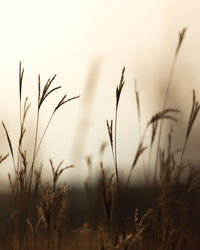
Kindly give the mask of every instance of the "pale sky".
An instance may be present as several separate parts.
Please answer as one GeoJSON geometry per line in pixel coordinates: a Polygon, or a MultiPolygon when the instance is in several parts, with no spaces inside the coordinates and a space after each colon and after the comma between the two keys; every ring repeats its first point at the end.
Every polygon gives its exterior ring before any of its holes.
{"type": "MultiPolygon", "coordinates": [[[[50,113],[58,99],[66,92],[70,96],[81,94],[81,98],[65,106],[56,114],[40,150],[44,164],[48,168],[48,161],[50,157],[57,162],[65,160],[66,164],[76,163],[72,156],[72,150],[77,133],[78,121],[80,121],[81,112],[86,112],[89,117],[90,128],[85,139],[84,155],[93,155],[95,167],[97,167],[98,159],[98,151],[101,143],[108,139],[105,121],[114,117],[114,108],[115,88],[119,82],[122,66],[126,67],[125,79],[126,83],[120,104],[119,115],[118,148],[120,165],[130,166],[139,140],[133,81],[137,78],[141,99],[144,125],[152,114],[160,110],[163,98],[162,94],[166,85],[174,52],[177,42],[179,31],[186,26],[188,31],[178,59],[175,76],[176,80],[174,91],[182,92],[178,100],[188,103],[188,111],[190,107],[191,92],[194,87],[197,91],[197,95],[200,96],[199,91],[200,73],[199,75],[200,59],[199,47],[200,41],[200,18],[199,14],[200,4],[198,0],[100,0],[78,0],[71,1],[65,0],[33,0],[20,0],[16,1],[0,1],[0,84],[1,88],[0,109],[1,118],[7,125],[14,143],[17,137],[18,105],[18,67],[20,59],[25,69],[24,82],[24,97],[29,96],[32,104],[28,118],[28,123],[31,127],[27,135],[34,135],[35,118],[33,114],[37,96],[37,76],[39,72],[43,83],[56,73],[57,77],[55,84],[60,84],[64,87],[53,98],[49,98],[43,108],[41,119],[41,132],[50,113]],[[95,63],[98,68],[98,76],[91,110],[87,111],[83,108],[84,92],[90,70],[95,63]]],[[[75,179],[78,175],[84,177],[85,163],[66,174],[67,178],[75,179]]],[[[10,158],[2,171],[2,176],[7,178],[7,172],[12,170],[10,158]]],[[[8,151],[4,133],[1,127],[2,153],[8,151]]],[[[105,155],[105,163],[112,163],[110,148],[108,148],[105,155]]],[[[143,170],[137,170],[138,174],[143,170]]]]}

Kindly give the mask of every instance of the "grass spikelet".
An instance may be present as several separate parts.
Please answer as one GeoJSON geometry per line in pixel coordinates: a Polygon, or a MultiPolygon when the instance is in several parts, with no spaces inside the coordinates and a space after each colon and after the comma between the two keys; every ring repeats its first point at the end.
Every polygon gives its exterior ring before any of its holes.
{"type": "Polygon", "coordinates": [[[74,167],[73,165],[67,166],[61,169],[60,168],[63,163],[63,161],[62,161],[58,164],[57,168],[55,168],[52,160],[50,159],[49,161],[51,166],[53,177],[53,188],[55,192],[55,190],[56,184],[59,178],[63,172],[67,169],[74,167]]]}
{"type": "Polygon", "coordinates": [[[166,109],[164,110],[160,112],[159,112],[153,116],[149,122],[148,121],[147,127],[151,125],[152,125],[152,129],[151,138],[150,146],[151,148],[153,144],[155,139],[157,129],[158,125],[158,123],[161,119],[161,121],[164,119],[173,120],[171,121],[177,122],[178,120],[176,118],[169,114],[169,113],[174,112],[178,113],[180,111],[176,109],[166,109]]]}
{"type": "Polygon", "coordinates": [[[109,120],[106,121],[107,127],[107,128],[109,136],[111,147],[111,148],[114,154],[114,152],[113,149],[114,151],[113,146],[113,120],[110,121],[110,123],[107,121],[109,120]]]}
{"type": "Polygon", "coordinates": [[[179,38],[176,50],[176,53],[177,55],[180,49],[186,34],[187,29],[185,26],[180,33],[179,31],[179,38]]]}
{"type": "Polygon", "coordinates": [[[26,150],[24,150],[24,153],[20,148],[19,151],[21,157],[22,165],[25,171],[26,171],[28,165],[27,156],[26,150]]]}
{"type": "Polygon", "coordinates": [[[122,69],[122,72],[120,82],[116,89],[116,108],[117,110],[120,98],[121,92],[123,88],[125,81],[124,79],[125,67],[122,69]]]}
{"type": "Polygon", "coordinates": [[[61,88],[61,86],[54,87],[53,89],[49,90],[50,87],[52,83],[55,79],[56,78],[56,74],[50,79],[48,79],[42,91],[42,95],[41,93],[41,89],[40,76],[38,76],[38,110],[40,110],[41,106],[45,100],[50,94],[56,90],[61,88]]]}
{"type": "Polygon", "coordinates": [[[186,135],[186,140],[188,139],[193,125],[198,114],[199,113],[200,105],[198,101],[196,101],[196,95],[194,89],[193,92],[193,100],[191,112],[188,124],[186,135]]]}
{"type": "Polygon", "coordinates": [[[22,142],[26,131],[25,126],[25,122],[28,111],[30,107],[30,103],[28,103],[28,98],[27,96],[24,103],[23,114],[22,120],[21,122],[20,131],[19,144],[19,148],[21,151],[22,142]]]}
{"type": "Polygon", "coordinates": [[[44,227],[47,228],[48,226],[44,213],[43,209],[41,208],[43,207],[38,206],[37,208],[40,219],[42,222],[44,227]]]}
{"type": "Polygon", "coordinates": [[[106,143],[108,142],[103,142],[100,147],[99,152],[99,156],[102,157],[108,144],[106,143]]]}
{"type": "Polygon", "coordinates": [[[71,101],[80,97],[80,95],[72,97],[73,98],[66,99],[66,93],[55,108],[53,112],[54,114],[56,111],[57,110],[63,105],[70,101],[71,101]]]}
{"type": "Polygon", "coordinates": [[[24,68],[22,68],[22,64],[20,60],[19,67],[19,95],[20,101],[21,103],[22,93],[22,85],[24,72],[24,68]]]}
{"type": "Polygon", "coordinates": [[[139,93],[137,89],[137,83],[136,78],[134,83],[135,91],[135,95],[137,108],[137,112],[138,120],[140,125],[139,128],[141,132],[141,113],[140,102],[139,93]]]}
{"type": "Polygon", "coordinates": [[[145,221],[152,213],[152,209],[148,209],[143,216],[139,219],[139,210],[137,209],[135,217],[137,220],[135,221],[136,229],[137,232],[141,230],[143,226],[144,227],[145,225],[145,221]]]}

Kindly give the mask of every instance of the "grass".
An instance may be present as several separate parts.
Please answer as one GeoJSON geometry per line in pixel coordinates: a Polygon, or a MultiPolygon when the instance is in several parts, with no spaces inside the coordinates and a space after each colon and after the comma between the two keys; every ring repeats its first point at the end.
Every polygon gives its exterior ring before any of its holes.
{"type": "MultiPolygon", "coordinates": [[[[57,102],[40,138],[38,134],[41,118],[41,111],[44,102],[48,102],[48,97],[58,90],[61,86],[52,87],[56,79],[56,75],[48,79],[42,88],[40,77],[38,75],[38,91],[37,114],[31,160],[27,159],[27,150],[24,146],[24,139],[26,135],[26,120],[30,105],[28,98],[23,98],[23,81],[24,69],[19,64],[19,137],[17,149],[13,149],[12,138],[4,122],[2,122],[13,164],[13,173],[8,174],[11,191],[11,196],[8,211],[1,212],[11,219],[2,220],[2,224],[7,228],[7,234],[0,231],[0,236],[2,240],[0,244],[1,249],[25,250],[32,249],[48,249],[52,250],[73,249],[127,250],[131,249],[140,250],[166,250],[170,249],[179,250],[187,250],[198,249],[200,228],[200,171],[198,167],[184,161],[184,157],[193,126],[199,113],[200,105],[193,90],[192,106],[185,135],[183,146],[178,152],[173,146],[173,133],[165,134],[168,138],[168,144],[161,148],[161,132],[164,137],[162,126],[165,120],[175,123],[178,110],[167,106],[167,100],[172,81],[176,61],[187,29],[183,29],[180,33],[177,47],[175,53],[164,99],[164,103],[159,112],[152,116],[142,132],[141,125],[141,114],[139,92],[135,82],[135,92],[138,117],[140,142],[136,151],[126,180],[120,174],[118,161],[117,146],[119,142],[117,135],[118,109],[125,81],[125,69],[123,67],[119,84],[116,88],[116,95],[114,115],[114,120],[106,121],[114,168],[109,172],[103,161],[103,154],[108,144],[103,143],[100,149],[99,170],[99,175],[93,179],[93,172],[94,166],[90,157],[86,157],[89,175],[85,182],[85,199],[81,193],[72,196],[68,184],[59,184],[59,179],[63,172],[75,166],[65,166],[63,160],[56,166],[51,158],[49,162],[53,180],[49,183],[44,183],[42,177],[42,168],[37,165],[37,156],[43,140],[54,116],[65,104],[79,98],[79,96],[67,98],[66,94],[57,102]],[[145,185],[139,188],[131,185],[135,167],[140,164],[145,168],[145,185]],[[149,146],[144,145],[146,135],[151,128],[151,135],[149,146]],[[155,157],[154,178],[150,179],[150,168],[155,157]],[[140,160],[146,152],[150,152],[147,164],[144,159],[140,160]],[[158,148],[153,156],[153,147],[158,148]]],[[[0,164],[8,158],[8,154],[0,156],[0,164]]]]}

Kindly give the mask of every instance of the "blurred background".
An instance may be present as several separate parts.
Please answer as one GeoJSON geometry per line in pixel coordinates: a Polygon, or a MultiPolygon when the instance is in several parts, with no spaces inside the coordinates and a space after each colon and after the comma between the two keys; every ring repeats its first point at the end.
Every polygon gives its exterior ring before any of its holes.
{"type": "MultiPolygon", "coordinates": [[[[1,88],[0,103],[0,116],[6,125],[16,149],[19,132],[19,109],[18,80],[19,60],[25,69],[23,88],[23,100],[28,95],[31,106],[27,119],[27,132],[25,142],[31,148],[33,144],[36,118],[37,92],[37,78],[39,72],[43,86],[49,77],[57,74],[55,85],[62,85],[62,89],[46,100],[41,112],[40,136],[51,113],[60,98],[66,93],[70,97],[81,94],[80,98],[64,106],[56,114],[42,143],[38,157],[38,166],[43,163],[46,181],[50,180],[50,170],[49,157],[57,164],[63,159],[66,165],[73,164],[77,167],[69,170],[63,175],[62,180],[68,183],[82,183],[88,173],[85,157],[91,156],[95,172],[99,167],[99,148],[103,142],[108,142],[106,119],[114,119],[115,89],[120,79],[122,67],[126,66],[125,79],[126,83],[120,101],[118,131],[118,157],[120,170],[124,175],[131,166],[139,140],[137,113],[134,92],[134,80],[137,79],[137,86],[140,96],[143,128],[154,113],[161,110],[170,70],[178,39],[178,34],[183,27],[187,27],[187,33],[177,61],[167,106],[180,109],[179,122],[183,126],[177,130],[177,147],[183,144],[182,131],[186,129],[185,119],[189,116],[192,99],[192,89],[196,89],[197,99],[200,95],[199,83],[200,79],[199,69],[200,61],[199,49],[200,39],[199,13],[200,5],[198,0],[187,1],[183,0],[123,0],[97,1],[40,0],[30,1],[21,0],[17,1],[0,1],[0,29],[1,33],[0,48],[0,84],[1,88]]],[[[13,170],[11,157],[1,165],[1,187],[7,185],[7,174],[13,170]]],[[[0,129],[1,142],[0,153],[4,154],[9,151],[2,125],[0,129]]],[[[104,159],[105,165],[112,167],[112,157],[109,145],[105,152],[104,159]]],[[[142,167],[136,167],[133,179],[136,183],[144,173],[142,167]]],[[[197,155],[199,142],[193,140],[189,156],[197,155]]],[[[195,131],[199,131],[198,121],[195,126],[195,131]]],[[[196,139],[197,133],[193,132],[192,137],[196,139]]]]}

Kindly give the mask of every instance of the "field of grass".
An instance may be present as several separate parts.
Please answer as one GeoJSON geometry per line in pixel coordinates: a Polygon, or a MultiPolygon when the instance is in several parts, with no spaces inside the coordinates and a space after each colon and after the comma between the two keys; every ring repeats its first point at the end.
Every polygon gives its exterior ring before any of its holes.
{"type": "MultiPolygon", "coordinates": [[[[120,102],[120,98],[125,82],[125,69],[123,67],[119,84],[116,88],[116,98],[114,119],[106,122],[113,162],[112,170],[108,171],[102,159],[99,160],[99,176],[93,179],[91,173],[83,184],[83,189],[72,188],[65,184],[60,184],[59,179],[63,172],[75,166],[70,165],[65,167],[63,161],[56,167],[53,160],[49,159],[52,175],[52,183],[45,183],[42,178],[42,170],[37,164],[37,156],[42,142],[45,138],[46,132],[55,114],[64,105],[79,98],[79,96],[69,97],[65,95],[59,100],[52,113],[41,137],[38,134],[40,122],[40,112],[49,96],[54,94],[60,86],[53,87],[56,76],[48,79],[43,88],[38,75],[38,98],[36,122],[33,152],[31,161],[27,156],[27,150],[24,145],[24,138],[26,134],[26,120],[30,105],[27,97],[23,102],[23,80],[24,70],[20,62],[19,73],[19,82],[20,132],[17,150],[13,149],[11,133],[4,122],[2,123],[8,143],[9,154],[0,156],[0,163],[11,157],[13,162],[13,173],[7,175],[11,190],[9,194],[0,193],[0,249],[27,250],[45,249],[54,250],[68,249],[131,250],[198,250],[200,245],[200,172],[199,165],[195,166],[185,160],[185,155],[193,126],[199,113],[200,105],[196,98],[195,91],[193,91],[192,106],[182,148],[178,150],[174,149],[173,142],[173,132],[166,133],[162,127],[165,120],[175,123],[178,110],[167,105],[167,100],[177,59],[186,32],[184,28],[179,35],[178,44],[174,56],[163,104],[159,112],[152,116],[145,128],[140,134],[140,142],[128,174],[127,179],[121,177],[118,164],[117,145],[118,140],[117,135],[118,109],[120,102]],[[134,169],[136,165],[144,168],[145,185],[133,186],[131,180],[134,173],[134,169]],[[151,131],[150,141],[146,147],[145,143],[146,134],[151,131]],[[167,144],[162,148],[161,143],[162,137],[168,138],[167,144]],[[154,157],[153,176],[149,173],[154,157]],[[147,151],[149,160],[145,162],[143,156],[147,151]]],[[[135,84],[135,93],[139,128],[141,116],[139,93],[135,84]]],[[[89,174],[93,168],[90,158],[87,159],[89,174]]],[[[106,145],[102,144],[99,154],[103,155],[106,145]]]]}

